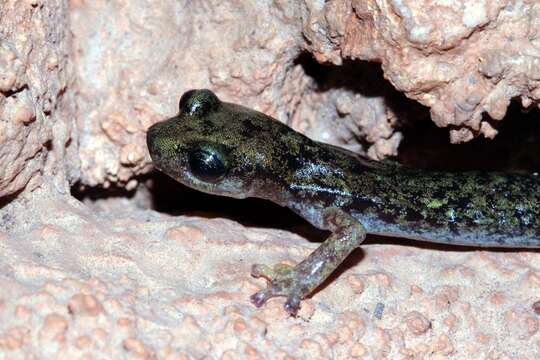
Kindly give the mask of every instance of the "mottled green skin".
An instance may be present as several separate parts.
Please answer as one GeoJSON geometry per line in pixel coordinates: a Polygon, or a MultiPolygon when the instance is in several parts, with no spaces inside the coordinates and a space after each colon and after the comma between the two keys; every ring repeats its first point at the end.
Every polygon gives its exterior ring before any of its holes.
{"type": "Polygon", "coordinates": [[[262,113],[234,104],[222,102],[209,90],[191,90],[181,98],[179,115],[154,125],[148,130],[147,139],[149,150],[156,167],[186,185],[205,192],[238,198],[259,197],[289,207],[319,228],[331,230],[333,235],[307,259],[294,268],[255,266],[252,274],[269,278],[273,286],[254,295],[251,299],[259,306],[272,296],[287,296],[286,309],[292,314],[296,313],[300,301],[325,279],[363,239],[366,232],[404,237],[434,242],[477,246],[540,247],[540,179],[536,175],[428,172],[385,162],[376,162],[336,147],[316,142],[262,113]]]}
{"type": "Polygon", "coordinates": [[[368,232],[383,234],[393,234],[404,237],[442,243],[478,246],[521,247],[540,247],[540,180],[537,175],[488,173],[475,172],[459,173],[427,172],[398,166],[370,175],[371,181],[364,176],[362,183],[367,189],[369,181],[372,185],[370,199],[355,202],[353,206],[347,210],[366,225],[368,232]],[[372,194],[379,194],[376,201],[372,194]],[[380,181],[381,177],[390,181],[380,181]]]}

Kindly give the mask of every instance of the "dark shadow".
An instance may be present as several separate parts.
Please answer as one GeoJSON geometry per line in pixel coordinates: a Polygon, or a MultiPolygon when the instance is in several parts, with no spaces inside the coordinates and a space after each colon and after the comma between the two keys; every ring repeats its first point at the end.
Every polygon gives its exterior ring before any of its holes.
{"type": "Polygon", "coordinates": [[[500,121],[491,120],[486,115],[486,120],[499,131],[493,140],[480,136],[471,141],[461,144],[450,144],[449,139],[449,130],[445,128],[439,128],[429,119],[418,121],[413,124],[409,124],[401,129],[404,135],[404,139],[400,145],[398,158],[400,162],[416,167],[435,170],[464,171],[470,170],[493,171],[515,171],[534,172],[540,170],[540,142],[540,112],[538,108],[525,112],[517,101],[513,101],[510,106],[504,119],[500,121]]]}
{"type": "Polygon", "coordinates": [[[16,192],[12,194],[0,198],[0,210],[5,210],[0,212],[0,229],[7,232],[11,231],[13,229],[15,222],[13,215],[9,212],[4,209],[8,204],[13,201],[22,193],[24,189],[21,189],[16,192]]]}
{"type": "Polygon", "coordinates": [[[118,186],[112,186],[107,188],[99,187],[89,187],[76,183],[71,188],[71,195],[81,202],[88,201],[96,201],[104,199],[119,198],[132,199],[135,195],[137,190],[129,190],[129,191],[122,187],[118,186]]]}
{"type": "Polygon", "coordinates": [[[0,210],[10,203],[12,201],[16,199],[18,195],[22,193],[24,189],[21,189],[11,194],[0,198],[0,210]]]}
{"type": "MultiPolygon", "coordinates": [[[[422,105],[415,101],[408,98],[402,93],[396,90],[390,82],[385,79],[380,64],[371,62],[356,60],[344,60],[342,65],[339,66],[331,64],[320,64],[308,53],[303,53],[297,59],[295,64],[302,66],[305,73],[313,79],[316,85],[315,91],[324,92],[331,90],[340,89],[346,90],[360,94],[365,97],[380,97],[384,99],[385,105],[389,107],[396,115],[398,119],[398,127],[421,120],[428,121],[430,118],[429,108],[422,105]]],[[[354,139],[365,145],[365,139],[354,139]]]]}
{"type": "Polygon", "coordinates": [[[150,190],[154,210],[172,215],[189,215],[210,218],[218,217],[233,220],[245,226],[288,230],[312,241],[321,242],[328,236],[329,232],[321,231],[313,227],[302,218],[287,208],[282,207],[269,201],[255,198],[237,199],[206,194],[189,188],[177,182],[171,178],[159,172],[151,173],[152,183],[150,190]]]}
{"type": "Polygon", "coordinates": [[[540,249],[524,248],[487,247],[475,246],[452,245],[416,240],[394,237],[387,237],[375,235],[370,235],[363,244],[365,245],[374,244],[381,244],[396,245],[408,247],[414,247],[423,249],[440,251],[465,252],[484,250],[488,250],[491,252],[510,253],[522,251],[536,252],[540,252],[540,249]]]}
{"type": "Polygon", "coordinates": [[[28,90],[28,84],[24,84],[22,87],[15,89],[8,90],[4,91],[1,92],[4,97],[6,98],[11,97],[15,97],[15,98],[21,93],[26,90],[28,90]]]}

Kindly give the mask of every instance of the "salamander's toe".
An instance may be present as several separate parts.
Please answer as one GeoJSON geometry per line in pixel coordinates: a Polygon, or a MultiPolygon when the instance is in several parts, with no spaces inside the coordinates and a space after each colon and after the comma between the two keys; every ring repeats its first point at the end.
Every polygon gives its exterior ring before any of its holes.
{"type": "Polygon", "coordinates": [[[271,293],[270,293],[269,289],[265,289],[265,290],[260,291],[250,296],[250,299],[253,304],[257,307],[261,307],[266,301],[272,297],[271,293]]]}
{"type": "Polygon", "coordinates": [[[300,303],[301,299],[299,297],[295,296],[289,296],[286,301],[284,305],[284,309],[292,316],[296,316],[300,308],[300,303]]]}
{"type": "Polygon", "coordinates": [[[300,302],[305,295],[302,291],[298,274],[294,267],[283,264],[278,264],[273,267],[257,264],[253,265],[251,274],[255,277],[262,277],[268,280],[270,283],[267,288],[252,295],[250,299],[255,306],[260,307],[268,300],[273,297],[283,296],[287,298],[283,308],[291,315],[295,317],[300,307],[300,302]]]}

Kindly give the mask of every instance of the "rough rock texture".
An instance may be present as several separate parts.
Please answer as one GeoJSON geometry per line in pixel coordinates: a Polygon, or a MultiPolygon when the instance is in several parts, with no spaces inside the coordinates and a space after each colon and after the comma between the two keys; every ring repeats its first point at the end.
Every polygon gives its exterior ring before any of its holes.
{"type": "MultiPolygon", "coordinates": [[[[75,2],[72,6],[71,21],[75,34],[75,61],[81,89],[79,102],[80,154],[82,161],[82,183],[89,185],[108,185],[112,182],[126,183],[150,162],[144,139],[146,129],[153,123],[177,112],[178,99],[183,92],[191,88],[210,87],[229,100],[257,106],[266,112],[272,106],[283,106],[284,100],[273,105],[272,100],[278,97],[283,87],[288,87],[286,92],[297,97],[298,102],[306,82],[298,71],[290,76],[290,68],[301,40],[299,24],[293,16],[298,5],[283,1],[216,1],[165,1],[155,7],[145,0],[126,2],[97,1],[93,2],[75,2]]],[[[131,189],[138,184],[133,180],[126,186],[131,189]]]]}
{"type": "Polygon", "coordinates": [[[533,307],[538,300],[540,255],[533,252],[458,251],[395,245],[366,245],[351,258],[341,273],[310,299],[304,302],[298,318],[288,317],[282,308],[283,299],[275,299],[259,310],[248,302],[249,295],[263,286],[263,282],[249,276],[251,262],[296,262],[318,246],[290,233],[269,229],[245,228],[232,221],[220,219],[210,220],[191,216],[173,217],[131,207],[127,201],[98,203],[90,206],[38,191],[7,206],[10,218],[5,225],[17,230],[0,236],[1,261],[0,314],[0,353],[12,359],[31,352],[39,358],[72,358],[76,357],[197,359],[286,358],[325,359],[330,358],[399,359],[403,358],[458,359],[536,359],[540,349],[540,319],[533,307]]]}
{"type": "MultiPolygon", "coordinates": [[[[64,166],[67,159],[66,149],[72,136],[73,114],[72,101],[68,101],[64,93],[70,80],[68,72],[68,53],[70,49],[67,6],[63,0],[51,1],[27,1],[5,0],[0,5],[0,181],[0,197],[20,191],[28,185],[28,191],[51,178],[45,180],[42,175],[54,176],[55,183],[59,191],[66,191],[66,175],[64,166]]],[[[77,159],[71,158],[70,168],[77,169],[77,159]]]]}
{"type": "Polygon", "coordinates": [[[178,97],[189,88],[210,87],[222,98],[262,110],[317,139],[347,146],[379,159],[395,153],[402,137],[399,123],[424,114],[424,109],[404,100],[400,92],[428,107],[437,126],[448,126],[454,143],[482,134],[492,138],[511,98],[520,98],[524,106],[535,106],[539,99],[539,5],[536,1],[470,0],[407,1],[167,0],[162,1],[2,0],[0,10],[0,358],[205,358],[237,359],[242,358],[444,358],[537,359],[540,352],[540,254],[536,251],[478,251],[414,245],[371,244],[356,253],[328,284],[304,304],[298,319],[287,317],[278,298],[259,310],[248,303],[248,296],[265,284],[248,276],[251,262],[299,261],[318,245],[291,233],[274,229],[246,228],[230,220],[164,215],[150,209],[150,196],[139,190],[135,199],[81,203],[68,194],[69,185],[77,182],[83,187],[136,189],[141,176],[152,169],[144,141],[146,129],[153,123],[176,113],[178,97]],[[7,202],[8,196],[19,193],[15,200],[7,202]]]}
{"type": "Polygon", "coordinates": [[[306,2],[308,16],[304,20],[304,34],[310,42],[309,48],[320,61],[330,61],[339,65],[345,57],[381,62],[386,78],[399,90],[430,108],[433,121],[438,125],[452,127],[450,139],[454,142],[468,141],[479,133],[492,138],[497,133],[491,120],[502,120],[512,98],[520,98],[524,108],[540,102],[540,4],[536,1],[496,0],[460,0],[452,1],[416,0],[412,1],[350,0],[330,0],[321,6],[320,2],[306,2]],[[485,112],[490,116],[490,121],[482,117],[485,112]]]}

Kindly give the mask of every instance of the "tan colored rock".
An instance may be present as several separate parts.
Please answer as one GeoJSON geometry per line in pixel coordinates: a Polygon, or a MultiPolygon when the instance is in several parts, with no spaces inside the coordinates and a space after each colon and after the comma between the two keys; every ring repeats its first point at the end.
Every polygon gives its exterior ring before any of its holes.
{"type": "Polygon", "coordinates": [[[415,335],[420,335],[426,333],[430,329],[431,325],[428,319],[423,315],[417,311],[413,311],[406,315],[406,320],[407,327],[410,332],[415,335]]]}
{"type": "Polygon", "coordinates": [[[446,249],[385,244],[366,245],[343,271],[326,286],[304,302],[298,318],[290,318],[283,310],[284,299],[273,299],[260,310],[249,303],[248,296],[266,284],[248,275],[253,262],[295,262],[303,258],[318,245],[286,231],[244,227],[230,220],[184,216],[170,217],[110,199],[95,208],[39,188],[31,194],[31,207],[26,194],[3,209],[15,214],[24,209],[26,217],[14,217],[13,229],[0,243],[4,272],[0,283],[0,353],[33,354],[37,357],[71,356],[159,358],[169,356],[201,358],[245,357],[278,354],[299,358],[340,358],[401,357],[473,358],[478,353],[508,354],[532,358],[538,349],[539,323],[535,308],[539,289],[534,283],[533,269],[540,267],[540,256],[534,251],[500,252],[446,249]],[[43,224],[54,231],[56,240],[39,247],[39,232],[26,232],[25,228],[39,228],[43,224]]]}
{"type": "Polygon", "coordinates": [[[316,54],[318,60],[341,64],[344,59],[351,58],[380,62],[386,78],[400,91],[430,108],[433,121],[439,126],[443,127],[451,125],[458,128],[450,131],[452,142],[468,141],[480,133],[487,137],[494,137],[496,132],[481,119],[484,112],[495,120],[502,120],[511,99],[520,98],[524,108],[538,103],[540,99],[540,52],[536,35],[540,30],[540,4],[534,1],[517,2],[510,0],[461,0],[446,2],[427,0],[382,1],[374,0],[332,0],[322,7],[310,6],[303,33],[310,42],[309,49],[316,54]]]}
{"type": "Polygon", "coordinates": [[[233,1],[224,2],[213,0],[202,6],[196,2],[165,1],[159,6],[147,5],[143,2],[73,2],[71,9],[71,23],[76,34],[74,55],[80,89],[78,121],[81,136],[80,155],[82,162],[82,183],[92,186],[116,183],[125,184],[134,176],[148,170],[149,160],[145,144],[145,131],[152,124],[176,113],[179,97],[185,91],[192,88],[210,87],[225,99],[240,102],[271,112],[277,107],[283,107],[284,101],[274,102],[286,80],[286,73],[299,50],[297,46],[301,39],[299,23],[292,21],[297,14],[297,6],[284,1],[278,2],[279,7],[268,7],[259,2],[233,1]]]}
{"type": "Polygon", "coordinates": [[[67,6],[63,0],[48,0],[45,7],[42,2],[6,0],[0,4],[0,145],[0,197],[15,193],[27,187],[30,191],[44,181],[54,181],[56,186],[62,191],[67,191],[66,162],[70,162],[69,167],[76,169],[78,158],[68,158],[67,150],[68,142],[72,138],[73,119],[73,103],[65,92],[71,80],[69,72],[68,55],[70,47],[67,6]]]}
{"type": "Polygon", "coordinates": [[[68,308],[70,313],[74,315],[83,315],[96,316],[103,312],[103,307],[99,301],[93,295],[79,294],[75,294],[70,300],[68,304],[68,308]]]}
{"type": "Polygon", "coordinates": [[[55,313],[50,313],[45,317],[43,326],[39,332],[39,336],[43,342],[49,341],[64,342],[65,340],[65,334],[68,328],[68,323],[67,319],[63,316],[59,314],[55,313]]]}

